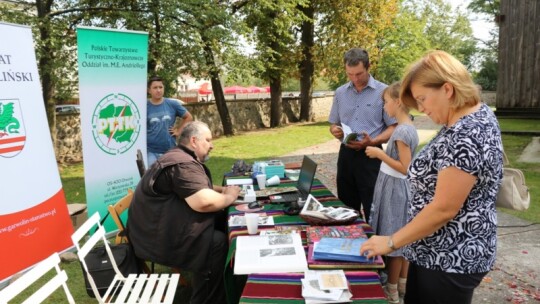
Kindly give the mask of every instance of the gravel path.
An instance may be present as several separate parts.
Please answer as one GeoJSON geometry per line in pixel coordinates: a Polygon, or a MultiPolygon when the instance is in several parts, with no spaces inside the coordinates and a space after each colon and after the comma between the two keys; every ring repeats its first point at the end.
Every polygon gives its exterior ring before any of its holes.
{"type": "MultiPolygon", "coordinates": [[[[330,141],[312,146],[304,148],[282,156],[280,159],[285,162],[301,162],[303,155],[306,155],[313,159],[318,165],[316,177],[324,183],[335,195],[337,194],[336,185],[336,173],[337,159],[340,143],[338,140],[330,140],[330,141]]],[[[435,134],[439,127],[435,124],[426,116],[419,116],[415,118],[413,122],[417,129],[419,134],[420,142],[426,142],[435,134]]]]}

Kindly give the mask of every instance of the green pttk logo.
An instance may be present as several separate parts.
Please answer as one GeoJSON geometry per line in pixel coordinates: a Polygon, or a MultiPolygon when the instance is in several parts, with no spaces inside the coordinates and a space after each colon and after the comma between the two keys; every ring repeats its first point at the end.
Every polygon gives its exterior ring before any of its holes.
{"type": "Polygon", "coordinates": [[[99,101],[94,111],[92,118],[92,133],[95,141],[99,148],[106,153],[113,155],[122,154],[128,151],[135,143],[140,133],[141,125],[141,117],[140,112],[136,105],[128,95],[120,94],[109,94],[99,101]]]}

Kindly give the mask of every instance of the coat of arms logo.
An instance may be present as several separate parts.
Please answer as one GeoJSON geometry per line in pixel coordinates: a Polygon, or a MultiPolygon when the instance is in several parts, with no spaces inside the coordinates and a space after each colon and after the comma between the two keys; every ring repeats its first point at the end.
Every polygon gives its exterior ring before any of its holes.
{"type": "Polygon", "coordinates": [[[7,158],[13,157],[19,154],[24,148],[26,140],[26,132],[24,126],[24,122],[19,100],[17,99],[0,99],[0,156],[7,158]]]}

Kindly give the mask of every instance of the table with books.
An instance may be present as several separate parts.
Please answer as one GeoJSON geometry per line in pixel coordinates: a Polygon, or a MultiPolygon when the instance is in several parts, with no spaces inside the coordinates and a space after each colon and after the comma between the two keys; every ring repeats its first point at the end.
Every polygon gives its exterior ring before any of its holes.
{"type": "MultiPolygon", "coordinates": [[[[296,272],[286,271],[280,272],[282,267],[290,267],[286,263],[300,267],[303,263],[295,260],[294,256],[285,257],[287,262],[275,262],[280,260],[275,251],[268,250],[271,254],[272,263],[265,263],[263,256],[260,261],[253,257],[267,250],[259,248],[254,249],[256,253],[238,251],[239,247],[246,248],[245,242],[257,240],[257,236],[249,236],[245,225],[236,225],[237,220],[247,212],[257,212],[263,220],[263,224],[259,221],[259,237],[281,241],[284,237],[280,235],[290,232],[294,234],[293,243],[297,251],[302,252],[304,262],[310,270],[343,270],[348,282],[349,289],[352,294],[351,302],[356,303],[387,303],[376,270],[384,267],[384,263],[381,257],[374,259],[364,260],[360,263],[330,260],[314,260],[313,255],[313,245],[323,238],[331,237],[355,239],[365,238],[373,233],[371,227],[360,218],[346,226],[311,226],[299,215],[288,215],[284,213],[282,204],[263,204],[261,208],[248,210],[245,205],[234,205],[228,208],[229,232],[229,249],[225,271],[225,283],[229,303],[258,303],[268,301],[275,303],[283,302],[290,303],[304,303],[303,290],[301,281],[304,277],[303,269],[296,272]],[[254,264],[237,263],[237,259],[244,261],[249,261],[254,264]],[[272,270],[266,269],[262,265],[269,265],[272,270]]],[[[336,207],[344,206],[323,183],[315,179],[312,185],[310,194],[318,202],[327,207],[336,207]]],[[[293,186],[295,182],[284,178],[277,187],[288,187],[293,186]]]]}

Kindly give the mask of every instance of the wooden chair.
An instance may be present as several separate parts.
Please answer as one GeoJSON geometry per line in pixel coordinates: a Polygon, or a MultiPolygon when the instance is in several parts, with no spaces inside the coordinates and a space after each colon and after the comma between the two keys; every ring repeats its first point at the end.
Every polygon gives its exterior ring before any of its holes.
{"type": "Polygon", "coordinates": [[[120,218],[121,214],[125,211],[130,207],[133,196],[133,190],[128,189],[128,194],[120,199],[117,203],[108,206],[108,210],[111,217],[117,226],[118,228],[118,232],[116,236],[116,244],[123,243],[127,243],[128,241],[126,233],[124,224],[120,218]]]}
{"type": "Polygon", "coordinates": [[[78,251],[77,253],[82,266],[86,272],[88,280],[99,303],[172,303],[179,281],[180,275],[176,273],[172,274],[130,274],[126,277],[120,272],[106,238],[105,230],[100,223],[100,214],[96,212],[72,235],[72,239],[78,251]],[[114,278],[104,295],[100,296],[94,280],[88,271],[88,267],[85,260],[86,255],[100,242],[105,248],[115,272],[114,278]],[[97,227],[93,235],[84,242],[83,240],[95,227],[97,227]]]}
{"type": "Polygon", "coordinates": [[[70,304],[75,304],[75,300],[70,292],[66,283],[68,278],[66,272],[59,268],[60,258],[58,253],[53,253],[51,256],[40,262],[15,281],[0,291],[0,303],[6,303],[11,300],[37,281],[39,279],[53,269],[55,269],[56,274],[51,279],[45,283],[36,291],[22,303],[27,304],[41,303],[60,287],[62,287],[70,304]]]}
{"type": "MultiPolygon", "coordinates": [[[[129,242],[125,228],[125,226],[120,217],[122,213],[126,211],[130,207],[133,196],[133,190],[128,189],[128,194],[120,199],[117,203],[108,206],[108,210],[111,217],[117,226],[118,228],[118,232],[116,235],[115,243],[117,244],[129,242]]],[[[141,261],[141,265],[142,269],[145,273],[149,274],[154,272],[154,265],[155,264],[151,263],[151,268],[149,268],[145,261],[141,261]]]]}

